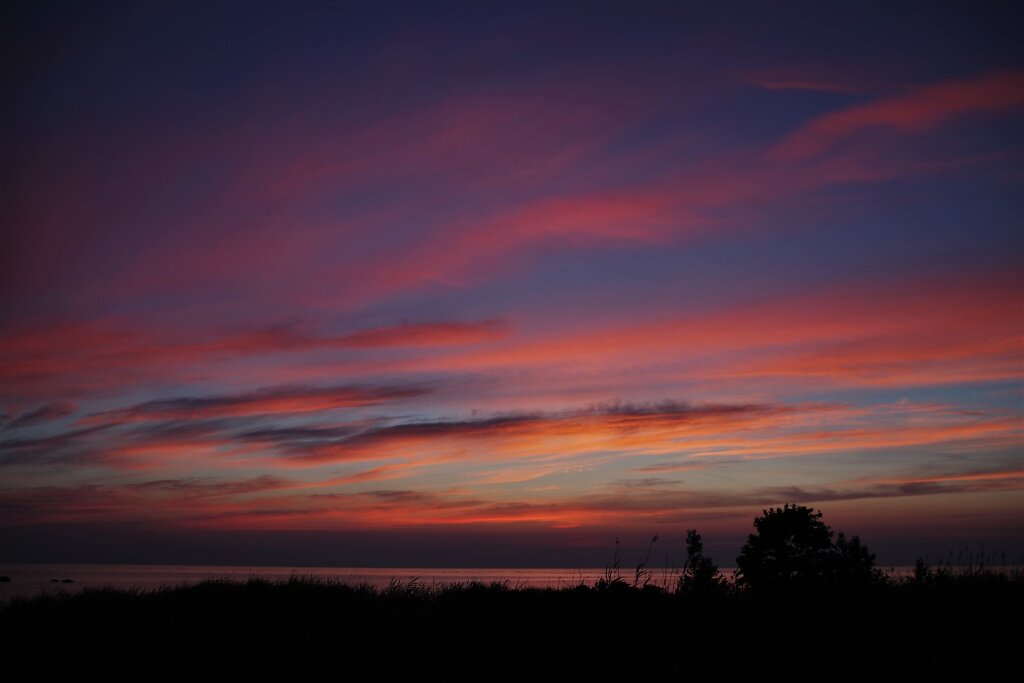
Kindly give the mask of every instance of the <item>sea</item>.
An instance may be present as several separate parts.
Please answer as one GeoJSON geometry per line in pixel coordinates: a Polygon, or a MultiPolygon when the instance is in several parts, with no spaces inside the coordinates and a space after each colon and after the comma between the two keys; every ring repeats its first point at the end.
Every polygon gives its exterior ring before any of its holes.
{"type": "MultiPolygon", "coordinates": [[[[251,578],[259,578],[273,581],[311,577],[354,585],[367,585],[383,589],[394,583],[432,587],[471,582],[506,582],[510,587],[563,588],[584,584],[592,585],[609,574],[607,568],[384,568],[152,565],[104,564],[0,564],[0,577],[7,577],[11,581],[0,580],[0,601],[14,597],[29,597],[43,593],[78,591],[87,588],[109,587],[135,589],[144,591],[192,584],[206,580],[224,580],[245,581],[251,578]]],[[[652,570],[650,578],[651,583],[670,585],[679,573],[663,570],[652,570]]],[[[634,578],[631,571],[622,570],[622,577],[630,581],[634,578]]]]}
{"type": "MultiPolygon", "coordinates": [[[[32,597],[40,594],[78,591],[89,588],[111,587],[144,591],[188,585],[207,580],[223,580],[244,581],[254,578],[276,581],[293,578],[316,578],[350,584],[385,588],[394,583],[434,588],[452,584],[474,582],[506,582],[510,588],[564,588],[594,584],[601,579],[617,576],[607,568],[377,568],[159,565],[97,564],[0,564],[0,603],[15,597],[32,597]]],[[[652,569],[649,574],[639,578],[662,588],[673,588],[679,574],[677,569],[652,569]]],[[[893,567],[885,570],[893,577],[912,573],[912,567],[893,567]]],[[[635,579],[632,569],[623,568],[618,576],[629,582],[635,579]]],[[[724,568],[721,572],[731,580],[734,569],[724,568]]]]}

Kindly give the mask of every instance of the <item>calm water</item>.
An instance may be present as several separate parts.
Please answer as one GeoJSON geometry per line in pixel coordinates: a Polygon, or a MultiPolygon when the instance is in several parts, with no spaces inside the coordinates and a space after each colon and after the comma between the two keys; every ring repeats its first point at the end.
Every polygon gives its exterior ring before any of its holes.
{"type": "MultiPolygon", "coordinates": [[[[420,585],[431,586],[473,581],[508,581],[511,587],[570,587],[584,583],[592,585],[606,574],[605,568],[501,568],[479,569],[451,568],[363,568],[211,566],[63,564],[0,564],[0,576],[10,577],[11,582],[0,582],[0,601],[16,596],[32,596],[43,592],[74,591],[84,588],[106,586],[147,590],[193,583],[208,579],[246,580],[251,577],[279,580],[293,577],[319,577],[354,584],[367,584],[377,587],[385,587],[394,580],[404,584],[414,581],[420,585]]],[[[650,580],[656,585],[669,587],[674,585],[678,572],[654,569],[650,580]]],[[[889,574],[899,575],[913,570],[908,566],[888,569],[889,574]]],[[[623,568],[624,579],[631,580],[633,576],[623,568]]],[[[733,569],[723,569],[723,573],[730,577],[733,569]]]]}
{"type": "MultiPolygon", "coordinates": [[[[578,585],[581,581],[591,585],[606,574],[604,568],[562,568],[522,569],[500,568],[480,569],[450,568],[362,568],[136,565],[62,564],[0,564],[0,576],[10,577],[11,582],[0,582],[0,600],[14,596],[31,596],[41,592],[72,591],[90,587],[108,586],[146,590],[194,583],[207,579],[245,580],[252,576],[273,580],[287,579],[293,576],[326,578],[352,584],[367,584],[377,587],[385,587],[393,581],[408,583],[415,580],[419,585],[432,586],[471,581],[508,581],[511,587],[564,587],[578,585]],[[74,583],[63,583],[68,578],[74,583]]],[[[652,580],[660,585],[673,581],[675,576],[657,570],[652,580]]]]}

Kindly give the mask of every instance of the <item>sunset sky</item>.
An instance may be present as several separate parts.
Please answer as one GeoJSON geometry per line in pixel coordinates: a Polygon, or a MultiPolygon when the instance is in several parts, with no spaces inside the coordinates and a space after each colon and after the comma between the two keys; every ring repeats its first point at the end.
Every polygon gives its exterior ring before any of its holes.
{"type": "Polygon", "coordinates": [[[1007,3],[189,2],[5,3],[0,38],[4,67],[0,139],[0,560],[453,566],[598,566],[610,560],[618,537],[630,559],[658,532],[658,556],[680,552],[686,528],[697,527],[718,563],[729,567],[760,509],[793,501],[821,509],[834,529],[860,534],[882,562],[901,564],[970,546],[1024,557],[1024,53],[1019,44],[1024,5],[1007,3]]]}

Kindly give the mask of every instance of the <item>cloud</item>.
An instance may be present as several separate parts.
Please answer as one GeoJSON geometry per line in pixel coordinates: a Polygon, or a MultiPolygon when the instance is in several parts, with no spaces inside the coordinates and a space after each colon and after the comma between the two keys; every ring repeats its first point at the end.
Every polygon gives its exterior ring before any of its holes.
{"type": "Polygon", "coordinates": [[[386,327],[371,328],[325,340],[325,345],[355,348],[375,348],[464,345],[495,340],[505,336],[507,332],[505,322],[496,318],[477,322],[443,322],[408,324],[386,327]]]}
{"type": "Polygon", "coordinates": [[[332,426],[269,427],[238,433],[235,438],[242,440],[280,444],[294,444],[324,442],[345,438],[359,432],[361,426],[354,425],[332,426]]]}
{"type": "Polygon", "coordinates": [[[881,498],[898,498],[946,494],[981,493],[1024,490],[1024,470],[1006,472],[972,473],[931,478],[909,478],[903,481],[888,481],[866,486],[832,487],[767,487],[758,491],[761,496],[779,503],[784,501],[800,503],[813,503],[881,498]]]}
{"type": "MultiPolygon", "coordinates": [[[[88,417],[90,425],[49,437],[0,441],[1,465],[69,466],[90,463],[121,469],[160,468],[171,462],[181,463],[190,458],[198,463],[228,465],[236,458],[291,467],[315,467],[336,463],[397,458],[403,462],[389,464],[362,478],[398,476],[400,470],[446,461],[451,457],[486,460],[519,457],[525,453],[557,459],[602,449],[635,450],[672,448],[673,439],[721,429],[725,425],[752,425],[792,411],[791,407],[755,404],[692,404],[677,402],[642,404],[598,404],[584,409],[554,412],[514,413],[455,419],[416,420],[402,417],[357,419],[330,424],[276,425],[273,420],[297,416],[309,418],[311,412],[341,406],[364,405],[422,395],[402,388],[346,388],[323,390],[276,389],[237,395],[153,401],[88,417]],[[459,444],[488,444],[452,457],[459,444]],[[426,457],[432,452],[439,460],[426,457]]],[[[504,480],[517,480],[517,476],[506,474],[504,480]]]]}
{"type": "Polygon", "coordinates": [[[888,128],[904,133],[915,134],[933,129],[963,117],[976,114],[1011,112],[1024,109],[1024,71],[1002,71],[976,76],[968,79],[944,81],[911,89],[905,94],[881,99],[828,114],[813,120],[799,129],[773,148],[771,154],[774,158],[791,162],[807,159],[826,152],[839,143],[861,131],[876,128],[888,128]]]}
{"type": "Polygon", "coordinates": [[[74,404],[68,403],[52,403],[40,407],[28,412],[22,414],[17,417],[12,419],[2,426],[3,430],[16,429],[56,420],[69,416],[74,412],[75,408],[74,404]]]}
{"type": "Polygon", "coordinates": [[[499,339],[508,334],[508,325],[504,319],[493,318],[477,321],[408,322],[361,329],[338,335],[317,331],[298,323],[277,324],[255,329],[241,329],[216,333],[211,330],[191,330],[186,338],[171,330],[136,326],[123,321],[99,319],[86,321],[56,320],[12,330],[0,336],[0,397],[7,393],[16,398],[108,391],[157,377],[164,378],[185,371],[195,364],[211,364],[252,356],[308,352],[327,349],[372,349],[443,347],[480,344],[499,339]]]}
{"type": "MultiPolygon", "coordinates": [[[[977,269],[835,281],[810,291],[798,290],[766,298],[751,297],[731,305],[692,313],[627,316],[609,322],[568,324],[535,332],[482,349],[432,356],[428,366],[454,372],[485,372],[493,369],[530,373],[533,382],[542,387],[552,374],[561,383],[560,371],[599,367],[602,377],[615,377],[619,387],[679,381],[704,381],[717,386],[748,386],[754,381],[772,382],[774,392],[790,393],[808,384],[836,386],[920,386],[1014,380],[1024,371],[1019,354],[1020,294],[1024,287],[1018,268],[993,267],[977,269]]],[[[413,359],[396,366],[406,371],[419,369],[420,361],[413,359]]]]}
{"type": "Polygon", "coordinates": [[[661,480],[643,480],[632,486],[613,486],[610,493],[562,497],[556,501],[526,500],[497,501],[465,496],[452,491],[380,490],[356,493],[316,494],[307,498],[290,498],[275,506],[261,506],[227,517],[214,517],[193,520],[200,526],[250,528],[333,528],[342,523],[360,528],[458,527],[473,525],[537,525],[555,528],[615,526],[649,530],[654,526],[686,525],[697,516],[713,512],[746,516],[750,511],[785,502],[808,504],[831,502],[1001,491],[1024,490],[1024,478],[989,481],[965,481],[943,484],[850,487],[844,488],[798,486],[696,491],[679,488],[676,482],[661,480]]]}
{"type": "Polygon", "coordinates": [[[276,414],[304,413],[369,406],[424,396],[433,390],[424,386],[393,386],[379,387],[354,385],[330,387],[278,387],[237,394],[200,397],[187,397],[149,401],[125,409],[95,414],[88,418],[95,421],[120,421],[216,418],[276,414]]]}
{"type": "MultiPolygon", "coordinates": [[[[655,404],[620,404],[600,405],[577,411],[506,414],[475,418],[401,422],[388,425],[372,426],[360,432],[328,442],[310,443],[303,434],[288,450],[296,461],[311,463],[381,458],[422,453],[463,441],[488,441],[487,454],[508,456],[511,451],[545,452],[556,458],[602,449],[641,449],[646,445],[667,443],[674,437],[681,437],[699,426],[750,423],[791,411],[790,407],[758,404],[725,405],[717,404],[692,405],[680,402],[664,402],[655,404]]],[[[475,449],[470,457],[483,457],[475,449]]]]}
{"type": "MultiPolygon", "coordinates": [[[[926,85],[833,112],[807,122],[765,155],[760,148],[710,153],[693,163],[661,165],[649,175],[617,177],[605,143],[644,125],[645,119],[622,97],[623,112],[614,114],[571,97],[568,110],[585,115],[581,120],[562,111],[554,121],[542,97],[475,96],[431,103],[412,118],[395,116],[372,126],[375,136],[341,133],[327,145],[312,139],[282,165],[291,170],[242,179],[236,191],[273,188],[282,201],[328,191],[338,179],[374,186],[372,170],[420,179],[431,168],[460,176],[481,167],[519,178],[523,191],[499,193],[469,207],[458,197],[447,197],[459,207],[420,222],[422,197],[353,218],[351,226],[325,220],[305,228],[295,255],[281,243],[276,221],[252,226],[241,246],[235,231],[208,238],[198,225],[181,239],[203,239],[203,250],[173,244],[157,258],[138,258],[144,272],[110,274],[100,302],[125,293],[176,291],[183,279],[209,285],[229,281],[255,288],[265,296],[245,296],[260,306],[242,319],[257,321],[255,327],[219,331],[211,321],[221,318],[197,314],[184,325],[160,327],[104,317],[80,301],[74,318],[55,318],[46,323],[12,325],[0,337],[0,394],[24,400],[52,401],[118,392],[155,383],[180,383],[195,375],[222,376],[236,369],[227,366],[252,357],[273,356],[278,368],[292,361],[279,355],[311,356],[330,351],[358,353],[403,348],[433,356],[453,351],[471,358],[507,343],[519,345],[521,326],[497,317],[463,320],[438,317],[337,332],[336,325],[280,323],[258,326],[274,310],[368,310],[390,298],[425,295],[521,273],[552,255],[623,245],[654,249],[698,239],[721,240],[768,222],[756,220],[762,208],[791,203],[825,187],[953,170],[986,158],[903,146],[888,137],[863,143],[860,132],[886,131],[904,137],[957,122],[970,115],[1012,112],[1022,107],[1020,72],[1008,71],[926,85]],[[524,111],[523,133],[543,154],[521,172],[496,161],[517,148],[502,135],[513,111],[524,111]],[[323,254],[363,233],[402,229],[412,218],[418,222],[398,248],[382,248],[369,239],[352,247],[350,262],[322,266],[323,254]],[[264,293],[262,263],[288,262],[297,282],[292,289],[264,293]],[[384,161],[420,152],[422,164],[400,169],[384,161]],[[462,135],[475,131],[486,150],[465,144],[462,135]],[[459,153],[441,160],[434,152],[454,147],[459,153]],[[747,215],[751,220],[722,220],[722,213],[747,215]],[[431,133],[424,138],[410,133],[409,124],[431,133]],[[574,182],[554,183],[569,168],[574,182]],[[594,127],[587,135],[577,129],[582,119],[594,127]],[[381,148],[366,141],[375,137],[390,144],[381,148]],[[347,292],[341,305],[334,292],[347,292]]],[[[660,144],[641,145],[629,154],[631,166],[645,167],[663,151],[660,144]]],[[[80,292],[81,283],[64,283],[69,297],[80,292]]],[[[354,371],[367,372],[368,364],[349,362],[354,371]]]]}
{"type": "Polygon", "coordinates": [[[503,485],[524,482],[568,471],[565,464],[587,456],[589,465],[651,457],[661,457],[661,462],[637,461],[632,470],[649,473],[711,470],[749,461],[930,446],[967,453],[1019,446],[1021,435],[1019,421],[1004,412],[967,411],[909,403],[864,408],[817,404],[692,404],[680,402],[599,404],[578,410],[507,413],[457,418],[417,419],[407,416],[378,416],[323,423],[323,417],[307,413],[265,413],[222,409],[220,403],[203,412],[192,401],[128,410],[128,418],[116,411],[106,414],[107,422],[45,438],[8,440],[0,443],[0,465],[71,466],[89,463],[127,471],[186,466],[223,468],[250,467],[320,468],[343,463],[391,461],[365,472],[344,474],[338,483],[441,471],[460,462],[488,468],[461,475],[478,485],[503,485]],[[276,420],[306,419],[306,424],[278,424],[276,420]]]}
{"type": "Polygon", "coordinates": [[[294,323],[272,325],[261,329],[234,331],[193,347],[196,353],[212,355],[227,354],[262,354],[278,352],[298,352],[322,349],[339,348],[368,349],[471,345],[499,339],[507,334],[507,323],[504,319],[493,318],[476,321],[444,321],[410,322],[359,329],[345,334],[335,335],[316,332],[303,325],[294,323]]]}
{"type": "Polygon", "coordinates": [[[109,423],[94,425],[49,436],[34,438],[11,439],[0,441],[0,466],[13,466],[17,465],[44,466],[79,464],[85,463],[94,451],[97,436],[115,426],[109,423]]]}
{"type": "Polygon", "coordinates": [[[612,481],[595,493],[562,494],[558,499],[539,497],[508,497],[498,500],[461,489],[377,488],[361,491],[309,491],[371,481],[387,475],[387,467],[338,476],[299,481],[272,475],[239,478],[197,477],[146,479],[137,482],[13,488],[0,488],[0,507],[10,524],[35,524],[105,520],[124,523],[141,520],[158,520],[178,528],[257,529],[339,529],[360,530],[421,527],[454,528],[475,525],[613,528],[643,529],[688,524],[695,518],[745,516],[752,510],[785,502],[812,504],[830,502],[917,498],[936,495],[1024,491],[1024,471],[1012,466],[1006,468],[949,470],[939,473],[923,470],[885,478],[841,481],[808,485],[762,486],[755,479],[745,485],[699,489],[684,487],[682,482],[659,478],[612,481]]]}
{"type": "Polygon", "coordinates": [[[657,463],[635,468],[634,471],[648,473],[671,472],[700,471],[725,467],[732,466],[740,462],[739,460],[724,458],[702,459],[684,462],[677,462],[657,463]]]}
{"type": "Polygon", "coordinates": [[[921,472],[886,478],[863,478],[857,483],[886,487],[903,487],[924,484],[947,484],[977,482],[985,482],[997,486],[1002,482],[1009,482],[1024,483],[1024,469],[1010,467],[1008,468],[981,470],[970,470],[961,472],[949,471],[939,473],[931,472],[921,472]]]}
{"type": "Polygon", "coordinates": [[[735,78],[741,82],[760,88],[772,91],[802,91],[852,95],[861,94],[868,90],[867,84],[869,80],[865,75],[845,67],[834,65],[791,65],[783,68],[766,68],[746,70],[735,74],[735,78]]]}

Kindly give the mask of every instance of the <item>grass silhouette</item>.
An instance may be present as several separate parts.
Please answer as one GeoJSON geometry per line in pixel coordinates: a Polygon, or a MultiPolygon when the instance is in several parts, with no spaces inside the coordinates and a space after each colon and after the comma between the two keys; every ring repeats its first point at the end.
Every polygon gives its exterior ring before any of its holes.
{"type": "Polygon", "coordinates": [[[1020,572],[996,572],[987,568],[967,573],[930,572],[851,591],[820,588],[774,593],[748,591],[732,586],[710,601],[691,591],[670,591],[645,581],[616,581],[556,589],[513,587],[507,582],[422,585],[415,581],[376,588],[313,577],[294,577],[288,580],[212,581],[148,591],[92,588],[11,601],[0,608],[0,631],[7,680],[45,680],[66,675],[98,674],[110,679],[293,675],[327,669],[341,677],[353,675],[357,665],[387,677],[444,678],[655,675],[677,678],[695,674],[783,676],[839,671],[849,675],[896,671],[910,674],[972,672],[1009,661],[1020,628],[1016,621],[1024,602],[1024,579],[1020,572]]]}

